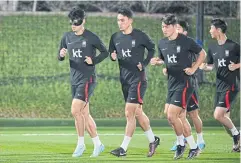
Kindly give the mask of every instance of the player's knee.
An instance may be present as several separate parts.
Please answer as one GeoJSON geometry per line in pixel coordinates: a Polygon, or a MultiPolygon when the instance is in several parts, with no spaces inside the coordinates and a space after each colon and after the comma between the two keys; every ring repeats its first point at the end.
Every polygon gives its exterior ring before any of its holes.
{"type": "Polygon", "coordinates": [[[71,110],[71,113],[73,117],[76,117],[81,115],[80,111],[75,110],[71,110]]]}
{"type": "Polygon", "coordinates": [[[172,124],[174,123],[177,118],[177,117],[169,114],[167,117],[169,123],[172,124]]]}
{"type": "Polygon", "coordinates": [[[131,120],[135,119],[135,112],[131,111],[125,111],[125,116],[127,120],[131,120]]]}
{"type": "Polygon", "coordinates": [[[75,107],[72,107],[71,112],[71,113],[73,116],[74,117],[83,116],[84,114],[83,115],[83,110],[80,109],[75,107]]]}

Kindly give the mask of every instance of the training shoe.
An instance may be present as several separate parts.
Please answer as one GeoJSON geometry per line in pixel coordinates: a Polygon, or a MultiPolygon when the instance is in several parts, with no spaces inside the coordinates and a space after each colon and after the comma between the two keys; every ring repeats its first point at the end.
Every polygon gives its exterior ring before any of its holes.
{"type": "MultiPolygon", "coordinates": [[[[176,151],[177,149],[177,142],[175,140],[174,144],[170,150],[172,151],[176,151]]],[[[187,144],[187,141],[185,137],[184,139],[184,143],[187,144]]]]}
{"type": "Polygon", "coordinates": [[[190,149],[189,152],[187,159],[192,159],[200,154],[201,151],[198,146],[196,149],[190,149]]]}
{"type": "Polygon", "coordinates": [[[240,132],[238,135],[234,135],[233,138],[233,150],[231,151],[236,152],[240,152],[240,132]]]}
{"type": "Polygon", "coordinates": [[[152,157],[152,156],[155,152],[156,149],[160,143],[160,138],[156,136],[155,137],[155,141],[149,144],[149,152],[147,156],[148,157],[152,157]]]}
{"type": "Polygon", "coordinates": [[[172,151],[176,151],[177,149],[176,141],[175,140],[174,144],[170,150],[172,151]]]}
{"type": "Polygon", "coordinates": [[[120,147],[116,149],[111,151],[110,153],[115,156],[119,157],[122,156],[126,156],[126,151],[121,147],[120,147]]]}
{"type": "Polygon", "coordinates": [[[95,157],[99,156],[100,153],[104,151],[105,148],[103,144],[102,143],[99,147],[95,148],[91,156],[89,157],[95,157]]]}
{"type": "Polygon", "coordinates": [[[186,146],[184,145],[185,146],[177,145],[177,150],[175,152],[174,159],[179,159],[183,156],[186,146]]]}
{"type": "Polygon", "coordinates": [[[77,145],[77,146],[73,154],[72,153],[72,157],[78,157],[82,156],[82,155],[86,148],[85,145],[77,145]]]}
{"type": "Polygon", "coordinates": [[[205,146],[205,143],[201,143],[199,144],[198,145],[198,146],[200,150],[204,150],[205,146]]]}

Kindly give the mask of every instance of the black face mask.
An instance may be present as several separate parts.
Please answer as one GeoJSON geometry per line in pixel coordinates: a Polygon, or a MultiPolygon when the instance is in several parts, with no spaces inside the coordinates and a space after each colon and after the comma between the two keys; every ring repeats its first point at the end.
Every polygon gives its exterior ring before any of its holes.
{"type": "Polygon", "coordinates": [[[74,20],[70,20],[70,25],[80,26],[83,22],[83,20],[81,19],[72,19],[74,20]]]}

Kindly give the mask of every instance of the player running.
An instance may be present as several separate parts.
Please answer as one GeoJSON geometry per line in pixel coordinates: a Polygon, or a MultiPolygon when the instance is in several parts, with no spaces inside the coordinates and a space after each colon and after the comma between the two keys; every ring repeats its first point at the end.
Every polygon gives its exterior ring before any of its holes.
{"type": "Polygon", "coordinates": [[[73,116],[75,120],[75,125],[78,136],[78,140],[76,148],[72,156],[75,157],[81,157],[86,148],[84,141],[84,132],[86,128],[91,137],[94,144],[94,149],[91,157],[97,157],[104,150],[104,146],[101,142],[97,133],[96,126],[94,121],[89,112],[89,100],[93,92],[96,85],[95,65],[99,63],[105,59],[108,55],[107,49],[97,35],[88,30],[84,28],[85,20],[85,13],[82,9],[78,8],[73,8],[68,15],[72,29],[72,32],[67,32],[63,35],[58,53],[58,60],[63,61],[67,53],[69,54],[70,72],[72,95],[72,100],[71,111],[73,116]],[[100,54],[96,57],[96,49],[100,50],[100,54]]]}
{"type": "Polygon", "coordinates": [[[111,155],[112,154],[118,157],[121,156],[126,156],[126,152],[136,127],[136,118],[145,133],[149,141],[149,152],[147,156],[150,157],[154,154],[157,147],[160,141],[159,137],[154,136],[151,128],[149,119],[143,111],[142,107],[143,103],[143,99],[147,88],[146,67],[149,63],[154,54],[155,50],[155,46],[151,39],[143,32],[139,30],[132,27],[133,18],[133,14],[131,10],[127,8],[123,8],[118,11],[117,21],[120,31],[113,34],[110,41],[109,48],[110,56],[113,61],[118,60],[120,72],[120,80],[124,97],[125,103],[125,114],[127,122],[126,125],[126,129],[124,139],[122,143],[118,148],[111,151],[111,155]],[[145,49],[149,50],[146,58],[144,58],[145,49]]]}

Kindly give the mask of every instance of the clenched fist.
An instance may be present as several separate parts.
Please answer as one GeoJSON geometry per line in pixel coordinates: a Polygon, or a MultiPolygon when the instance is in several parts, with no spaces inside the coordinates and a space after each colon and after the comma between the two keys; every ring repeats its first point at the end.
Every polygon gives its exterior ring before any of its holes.
{"type": "Polygon", "coordinates": [[[60,50],[60,57],[65,57],[67,53],[67,49],[63,48],[60,50]]]}

